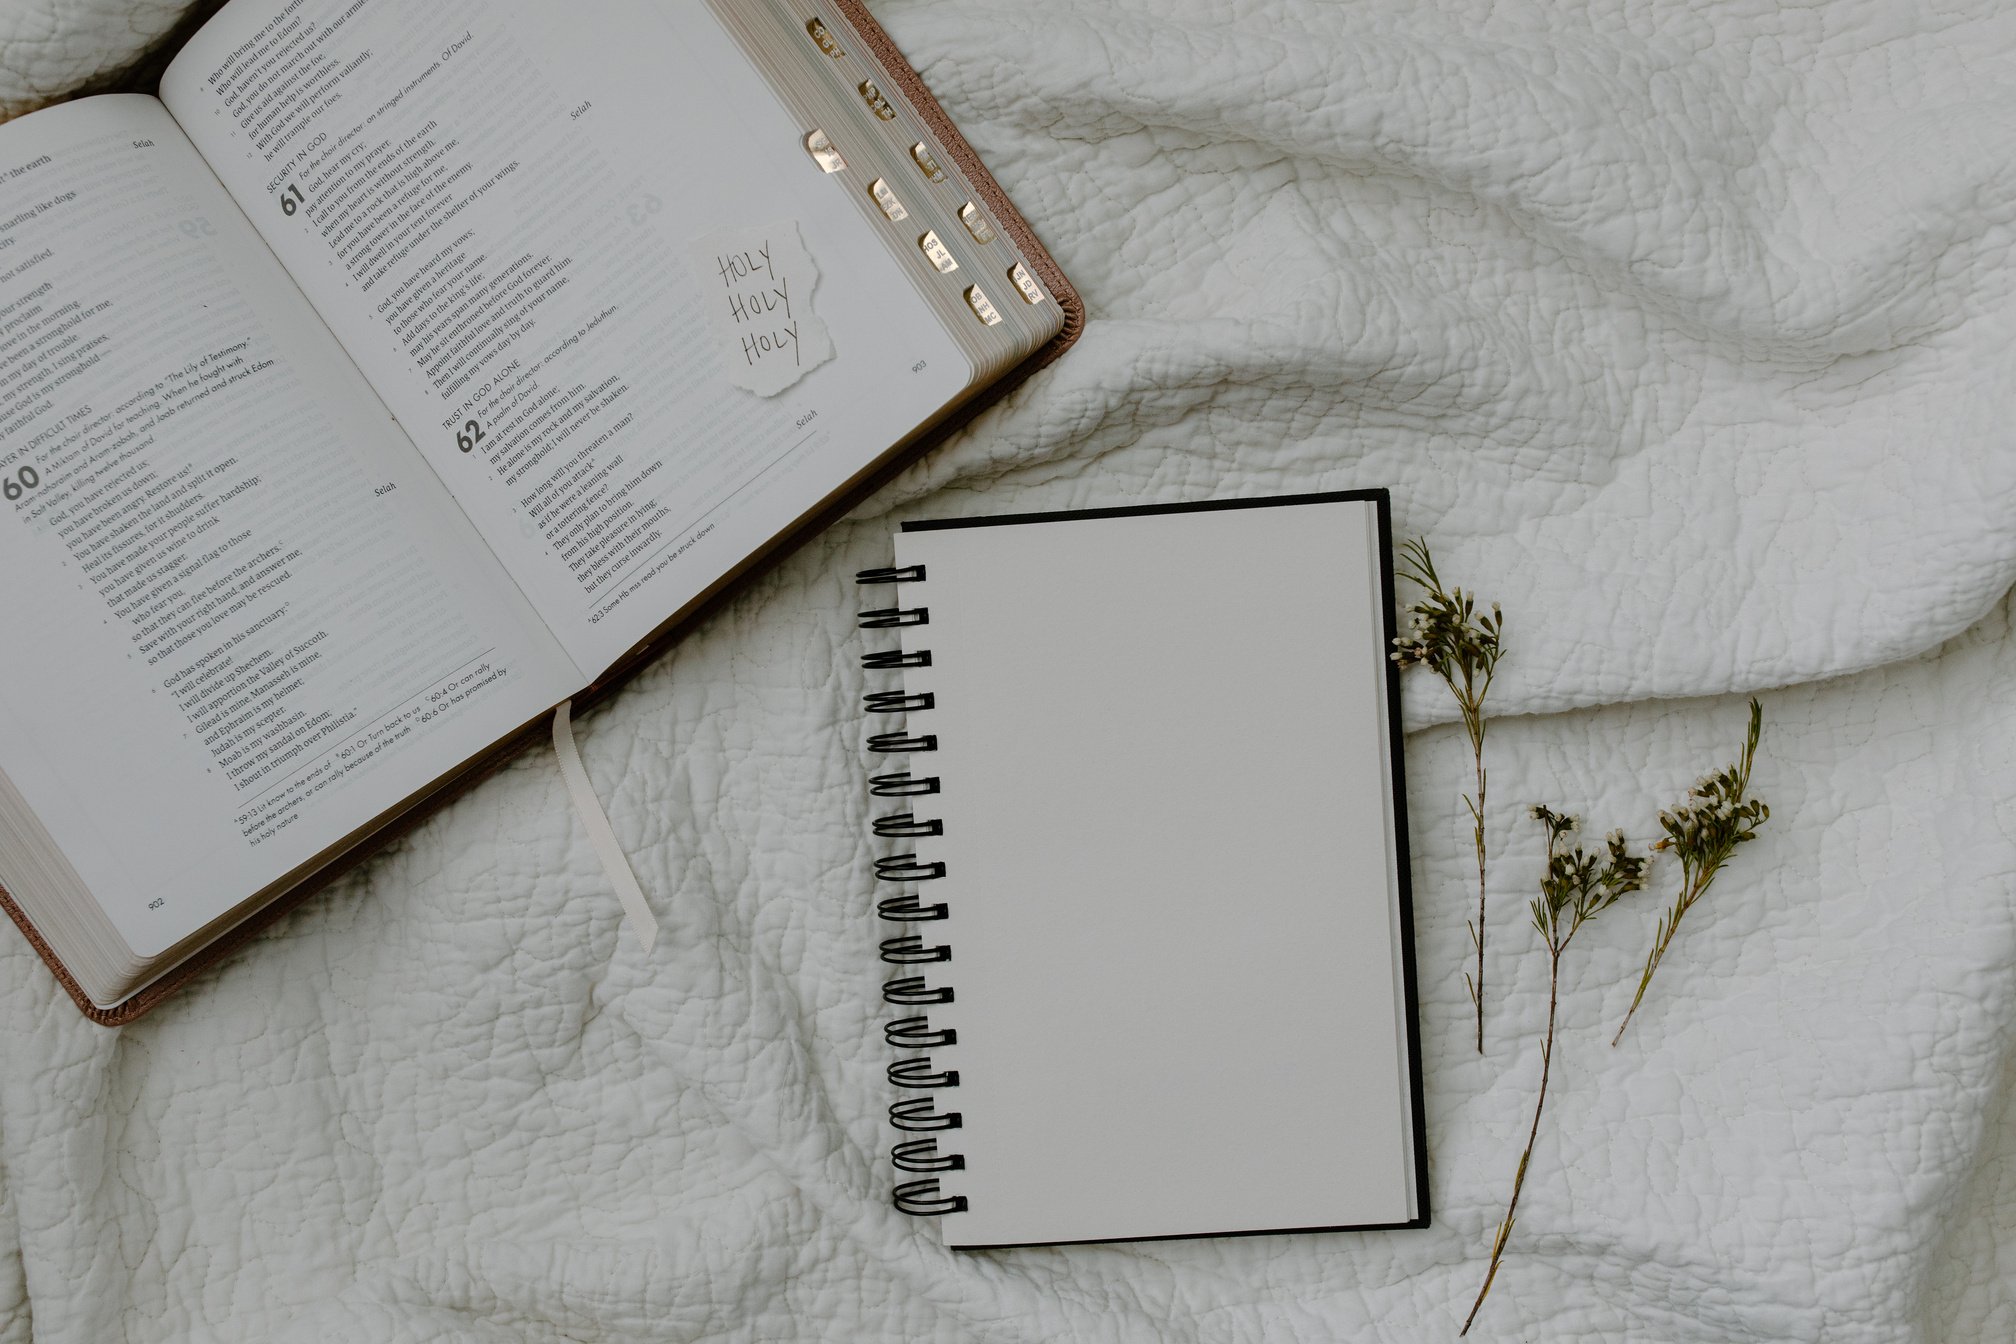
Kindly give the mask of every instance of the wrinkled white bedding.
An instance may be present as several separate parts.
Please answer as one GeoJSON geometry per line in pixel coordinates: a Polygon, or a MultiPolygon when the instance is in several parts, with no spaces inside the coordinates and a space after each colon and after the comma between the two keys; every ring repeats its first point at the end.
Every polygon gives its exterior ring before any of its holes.
{"type": "MultiPolygon", "coordinates": [[[[1476,1290],[1535,1086],[1546,970],[1521,915],[1540,852],[1522,805],[1546,800],[1650,839],[1652,814],[1737,745],[1743,690],[1771,687],[1758,785],[1775,817],[1690,918],[1622,1047],[1607,1046],[1672,873],[1577,940],[1548,1125],[1481,1338],[1874,1341],[2008,1338],[2016,1188],[2002,1070],[2016,1016],[2016,633],[2002,597],[2016,576],[2016,364],[2009,256],[2016,187],[2016,13],[1961,5],[1545,4],[891,0],[877,10],[1083,290],[1095,318],[1076,351],[750,591],[579,731],[588,766],[665,927],[650,958],[615,939],[619,914],[547,759],[528,756],[140,1025],[112,1034],[83,1023],[18,938],[0,941],[0,1340],[1450,1339],[1476,1290]],[[1464,748],[1437,687],[1410,684],[1408,748],[1435,1222],[1433,1230],[952,1256],[885,1204],[889,1180],[851,572],[882,561],[897,518],[1390,484],[1401,529],[1428,535],[1446,572],[1503,601],[1512,635],[1491,731],[1495,908],[1489,1055],[1466,1046],[1464,748]]],[[[17,110],[125,57],[174,7],[0,0],[0,105],[17,110]]]]}

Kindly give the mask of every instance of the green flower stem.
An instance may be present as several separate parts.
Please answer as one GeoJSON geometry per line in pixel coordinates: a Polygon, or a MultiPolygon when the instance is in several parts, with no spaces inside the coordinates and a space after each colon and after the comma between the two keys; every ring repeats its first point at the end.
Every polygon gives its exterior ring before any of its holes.
{"type": "Polygon", "coordinates": [[[1494,603],[1488,615],[1478,614],[1475,597],[1460,588],[1444,590],[1435,570],[1429,548],[1421,538],[1411,538],[1397,548],[1396,572],[1424,590],[1423,598],[1406,608],[1409,630],[1394,639],[1393,659],[1400,667],[1426,666],[1443,681],[1458,705],[1473,752],[1477,794],[1462,798],[1473,819],[1473,841],[1478,877],[1478,914],[1467,926],[1475,951],[1476,969],[1463,975],[1474,1007],[1476,1050],[1483,1054],[1485,941],[1486,851],[1485,808],[1487,793],[1483,749],[1485,732],[1484,701],[1502,651],[1502,612],[1494,603]]]}
{"type": "Polygon", "coordinates": [[[1547,1093],[1557,1017],[1559,970],[1559,951],[1552,951],[1550,961],[1550,991],[1546,1029],[1542,1047],[1542,1067],[1538,1096],[1526,1144],[1519,1160],[1508,1208],[1497,1230],[1486,1275],[1458,1336],[1466,1336],[1491,1288],[1510,1237],[1520,1196],[1536,1142],[1547,1093]]]}
{"type": "Polygon", "coordinates": [[[1712,875],[1697,885],[1689,863],[1683,862],[1683,874],[1680,893],[1673,908],[1661,917],[1658,932],[1630,1005],[1611,1042],[1612,1048],[1616,1047],[1643,1000],[1650,983],[1677,930],[1680,919],[1705,892],[1712,881],[1712,875]]]}
{"type": "Polygon", "coordinates": [[[1469,926],[1476,957],[1475,977],[1465,976],[1473,1003],[1475,1030],[1475,1048],[1480,1055],[1484,1053],[1484,944],[1486,909],[1486,839],[1484,817],[1487,781],[1483,755],[1484,724],[1481,713],[1481,691],[1476,699],[1480,709],[1474,713],[1466,709],[1465,720],[1473,750],[1476,784],[1475,802],[1466,796],[1464,801],[1473,818],[1473,837],[1477,876],[1478,901],[1476,921],[1469,926]]]}
{"type": "Polygon", "coordinates": [[[1750,714],[1745,744],[1737,762],[1697,782],[1682,805],[1659,815],[1666,836],[1653,848],[1674,850],[1681,862],[1682,878],[1674,905],[1662,918],[1630,1007],[1611,1042],[1614,1049],[1644,999],[1647,990],[1686,913],[1706,894],[1724,863],[1730,858],[1737,846],[1755,838],[1756,828],[1769,818],[1769,809],[1762,801],[1748,796],[1750,777],[1761,735],[1761,704],[1753,697],[1749,702],[1750,714]]]}
{"type": "Polygon", "coordinates": [[[1631,853],[1622,834],[1613,832],[1596,853],[1564,841],[1577,828],[1575,818],[1536,806],[1531,814],[1548,828],[1547,868],[1541,883],[1541,896],[1531,903],[1532,921],[1549,954],[1549,1003],[1542,1047],[1540,1084],[1528,1136],[1517,1166],[1510,1201],[1496,1233],[1486,1274],[1458,1336],[1467,1334],[1496,1278],[1516,1219],[1516,1212],[1536,1144],[1548,1091],[1557,1025],[1561,960],[1566,949],[1583,924],[1630,892],[1642,889],[1648,858],[1631,853]]]}

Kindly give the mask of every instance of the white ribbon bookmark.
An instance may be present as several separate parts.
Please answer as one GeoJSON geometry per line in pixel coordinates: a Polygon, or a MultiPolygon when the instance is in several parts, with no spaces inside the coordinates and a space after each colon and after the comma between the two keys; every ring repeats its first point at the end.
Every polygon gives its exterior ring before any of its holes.
{"type": "Polygon", "coordinates": [[[557,707],[553,719],[553,745],[558,764],[573,805],[626,913],[625,925],[636,938],[642,950],[648,953],[656,942],[657,922],[584,768],[571,727],[571,699],[557,707]]]}

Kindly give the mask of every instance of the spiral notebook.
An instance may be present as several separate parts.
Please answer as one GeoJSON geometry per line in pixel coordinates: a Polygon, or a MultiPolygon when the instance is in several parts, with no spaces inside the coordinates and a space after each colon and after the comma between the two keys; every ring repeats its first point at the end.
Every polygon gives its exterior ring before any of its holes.
{"type": "Polygon", "coordinates": [[[866,700],[888,1043],[894,1203],[909,1214],[940,1215],[947,1245],[968,1248],[1427,1225],[1429,1217],[1396,675],[1391,662],[1392,574],[1387,494],[1375,491],[905,523],[891,568],[865,571],[866,700]]]}

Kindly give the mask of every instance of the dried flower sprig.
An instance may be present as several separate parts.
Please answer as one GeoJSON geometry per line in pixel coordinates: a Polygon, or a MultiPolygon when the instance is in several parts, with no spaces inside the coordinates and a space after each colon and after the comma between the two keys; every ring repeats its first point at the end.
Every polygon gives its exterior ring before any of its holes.
{"type": "Polygon", "coordinates": [[[1495,602],[1487,616],[1477,614],[1475,597],[1459,587],[1445,591],[1435,570],[1429,548],[1422,538],[1411,538],[1398,547],[1397,573],[1424,589],[1424,597],[1407,608],[1409,631],[1395,638],[1392,659],[1403,668],[1422,664],[1444,681],[1458,705],[1473,752],[1477,793],[1463,798],[1472,818],[1477,875],[1478,903],[1475,921],[1468,924],[1476,959],[1475,975],[1466,972],[1465,978],[1475,1013],[1475,1046],[1483,1053],[1486,848],[1484,813],[1487,780],[1483,756],[1485,729],[1484,701],[1502,651],[1502,613],[1495,602]]]}
{"type": "Polygon", "coordinates": [[[1748,794],[1750,775],[1761,736],[1761,706],[1753,696],[1750,700],[1747,738],[1738,761],[1695,782],[1684,802],[1657,818],[1666,835],[1652,849],[1672,851],[1681,860],[1681,886],[1673,907],[1663,916],[1634,998],[1611,1043],[1615,1047],[1636,1011],[1685,914],[1704,895],[1737,846],[1755,838],[1757,827],[1770,818],[1767,804],[1748,794]]]}
{"type": "Polygon", "coordinates": [[[1627,894],[1642,888],[1649,856],[1631,853],[1621,831],[1606,836],[1603,849],[1595,852],[1565,842],[1578,826],[1575,818],[1535,805],[1529,815],[1545,824],[1548,834],[1548,860],[1539,898],[1531,902],[1532,919],[1550,958],[1548,1014],[1542,1045],[1540,1085],[1529,1135],[1517,1167],[1508,1209],[1496,1232],[1487,1274],[1459,1334],[1466,1335],[1493,1283],[1514,1224],[1516,1210],[1536,1141],[1547,1093],[1555,1036],[1562,954],[1583,924],[1627,894]]]}

